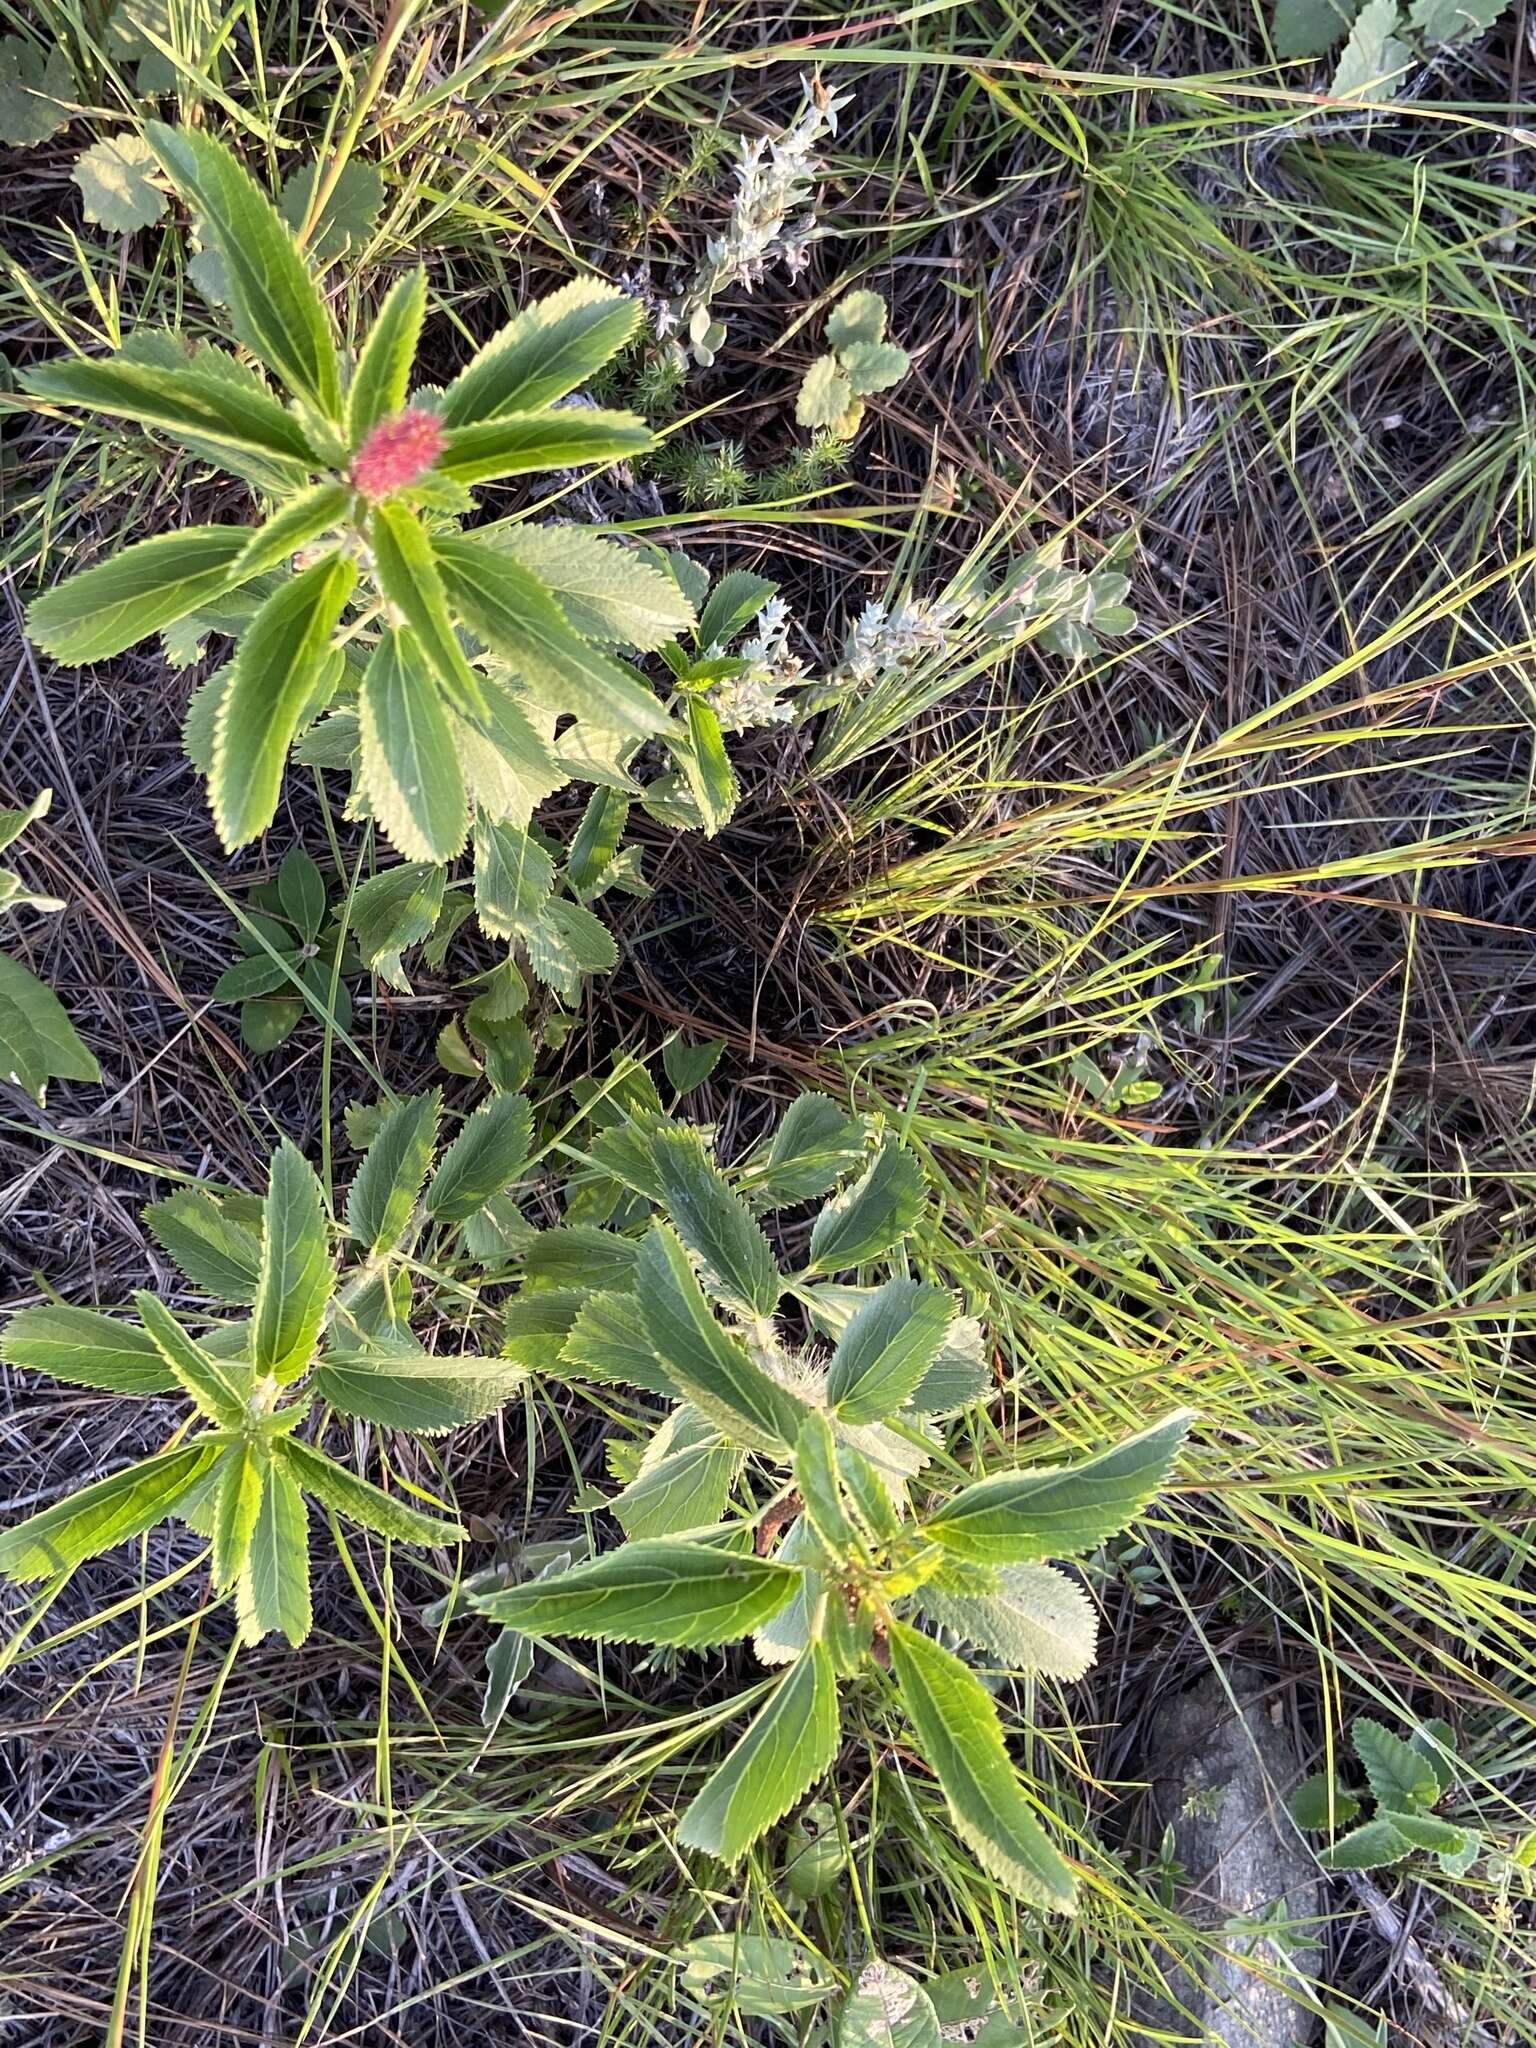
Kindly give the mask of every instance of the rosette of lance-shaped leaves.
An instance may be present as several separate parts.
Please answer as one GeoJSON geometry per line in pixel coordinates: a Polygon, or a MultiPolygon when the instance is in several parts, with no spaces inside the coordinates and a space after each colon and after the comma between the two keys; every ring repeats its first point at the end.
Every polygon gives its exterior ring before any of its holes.
{"type": "Polygon", "coordinates": [[[0,1331],[0,1359],[66,1382],[125,1395],[186,1394],[195,1412],[160,1453],[110,1476],[0,1534],[0,1571],[20,1581],[67,1576],[80,1563],[176,1517],[209,1540],[214,1586],[233,1593],[242,1634],[248,1642],[279,1630],[297,1645],[311,1627],[307,1501],[380,1535],[436,1547],[464,1540],[458,1521],[357,1477],[301,1432],[323,1409],[427,1436],[491,1413],[523,1382],[523,1370],[506,1359],[431,1355],[410,1337],[400,1263],[423,1230],[462,1230],[517,1177],[527,1159],[531,1124],[526,1100],[501,1096],[471,1116],[438,1158],[438,1098],[406,1098],[382,1113],[351,1190],[344,1219],[358,1262],[340,1273],[319,1180],[289,1141],[274,1154],[266,1198],[218,1197],[194,1183],[149,1206],[145,1220],[196,1289],[247,1317],[211,1321],[196,1335],[149,1291],[136,1293],[137,1321],[60,1303],[21,1310],[0,1331]]]}
{"type": "Polygon", "coordinates": [[[28,615],[33,638],[63,663],[103,661],[156,631],[170,635],[177,659],[189,659],[210,631],[235,640],[234,658],[200,689],[189,716],[188,750],[206,771],[215,823],[230,849],[256,838],[273,819],[285,762],[295,738],[333,705],[348,711],[364,805],[408,862],[443,863],[461,852],[474,825],[522,836],[534,805],[571,778],[551,741],[556,722],[597,736],[596,754],[662,737],[691,774],[696,741],[621,653],[658,649],[694,623],[694,608],[676,578],[632,549],[576,527],[550,532],[513,522],[457,532],[480,487],[527,474],[625,458],[653,443],[637,416],[564,402],[632,336],[640,306],[605,283],[582,279],[521,310],[444,391],[412,387],[428,293],[423,270],[393,286],[354,359],[343,345],[304,249],[230,151],[209,135],[148,123],[147,140],[215,262],[232,329],[253,362],[162,333],[137,336],[115,356],[49,363],[23,379],[34,397],[144,427],[246,479],[268,505],[258,527],[202,525],[140,541],[37,598],[28,615]]]}
{"type": "Polygon", "coordinates": [[[237,940],[241,957],[221,974],[212,992],[215,1002],[238,1003],[241,1035],[248,1048],[260,1054],[276,1049],[289,1040],[308,1007],[320,1016],[332,1015],[338,1031],[349,1031],[352,1019],[350,995],[340,974],[357,971],[359,963],[330,899],[320,868],[302,848],[289,849],[274,881],[255,885],[240,918],[237,940]]]}
{"type": "Polygon", "coordinates": [[[535,1236],[523,1256],[525,1288],[506,1311],[507,1349],[517,1360],[566,1376],[632,1384],[673,1404],[652,1440],[627,1461],[630,1481],[610,1505],[631,1539],[615,1552],[547,1579],[472,1595],[470,1604],[524,1636],[569,1634],[697,1649],[752,1636],[761,1661],[781,1668],[748,1731],[681,1816],[680,1840],[733,1864],[831,1768],[840,1742],[839,1683],[881,1670],[938,1780],[952,1824],[988,1869],[1023,1899],[1070,1911],[1075,1884],[1012,1768],[996,1703],[968,1663],[934,1636],[946,1632],[1007,1669],[1079,1678],[1093,1659],[1094,1617],[1081,1588],[1047,1561],[1090,1552],[1144,1508],[1167,1479],[1190,1420],[1182,1411],[1103,1453],[1065,1463],[989,1473],[964,1486],[929,1483],[932,1417],[973,1401],[988,1380],[982,1334],[941,1288],[901,1273],[867,1286],[839,1279],[896,1257],[920,1224],[928,1193],[920,1164],[890,1133],[819,1096],[802,1097],[771,1136],[728,1176],[712,1158],[702,1133],[648,1106],[632,1086],[626,1114],[586,1140],[586,1158],[611,1185],[616,1228],[576,1222],[535,1236]],[[800,1267],[782,1272],[759,1216],[823,1197],[800,1267]],[[828,1356],[796,1350],[782,1338],[777,1313],[791,1300],[835,1340],[828,1356]],[[744,1518],[728,1520],[738,1480],[750,1464],[757,1482],[744,1518]]]}

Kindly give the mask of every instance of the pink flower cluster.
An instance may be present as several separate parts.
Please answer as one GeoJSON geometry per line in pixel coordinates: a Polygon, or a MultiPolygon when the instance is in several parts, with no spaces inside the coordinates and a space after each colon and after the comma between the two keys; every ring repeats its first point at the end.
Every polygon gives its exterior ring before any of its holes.
{"type": "Polygon", "coordinates": [[[419,481],[432,468],[442,449],[445,430],[437,414],[413,407],[383,421],[371,430],[353,459],[352,479],[357,489],[371,501],[379,501],[419,481]]]}

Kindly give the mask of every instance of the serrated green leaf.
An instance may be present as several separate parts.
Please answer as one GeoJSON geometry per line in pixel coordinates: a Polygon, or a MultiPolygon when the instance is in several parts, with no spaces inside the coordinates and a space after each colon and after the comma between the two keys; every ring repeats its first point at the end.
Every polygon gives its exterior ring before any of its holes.
{"type": "Polygon", "coordinates": [[[245,1418],[245,1400],[239,1369],[225,1364],[191,1338],[167,1308],[148,1290],[137,1290],[133,1297],[147,1336],[182,1390],[189,1396],[200,1413],[220,1427],[239,1428],[245,1418]]]}
{"type": "Polygon", "coordinates": [[[252,532],[234,567],[234,575],[243,581],[282,567],[297,553],[333,530],[341,522],[349,506],[351,493],[341,484],[320,482],[288,499],[266,522],[252,532]]]}
{"type": "Polygon", "coordinates": [[[458,1522],[444,1520],[420,1511],[351,1472],[299,1438],[284,1439],[275,1453],[287,1466],[300,1487],[342,1517],[381,1535],[432,1548],[464,1541],[466,1532],[458,1522]]]}
{"type": "MultiPolygon", "coordinates": [[[[227,377],[183,359],[172,369],[119,356],[83,356],[67,362],[43,362],[19,379],[33,395],[156,428],[183,442],[235,457],[255,455],[276,463],[312,468],[316,463],[300,423],[260,383],[227,377]]],[[[245,547],[251,530],[240,526],[194,526],[179,536],[184,541],[202,532],[221,532],[245,547]]],[[[155,544],[143,540],[116,560],[155,544]]]]}
{"type": "Polygon", "coordinates": [[[525,935],[550,898],[556,878],[553,860],[538,839],[525,829],[481,817],[475,823],[475,864],[474,887],[476,917],[487,936],[505,939],[525,935]]]}
{"type": "Polygon", "coordinates": [[[938,1416],[951,1415],[986,1393],[992,1383],[985,1331],[978,1318],[962,1317],[952,1322],[930,1369],[911,1396],[911,1406],[917,1413],[938,1416]]]}
{"type": "Polygon", "coordinates": [[[281,1382],[293,1379],[310,1364],[335,1283],[322,1191],[316,1175],[290,1140],[283,1139],[273,1157],[264,1212],[262,1256],[253,1314],[253,1359],[258,1371],[273,1373],[281,1382]]]}
{"type": "Polygon", "coordinates": [[[525,1370],[511,1361],[462,1355],[437,1358],[412,1345],[374,1351],[332,1351],[314,1373],[311,1384],[317,1396],[343,1412],[388,1427],[430,1436],[477,1420],[499,1409],[526,1380],[525,1370]]]}
{"type": "Polygon", "coordinates": [[[75,98],[75,88],[69,57],[61,41],[45,54],[33,41],[17,35],[0,39],[0,143],[19,149],[48,141],[70,118],[64,103],[75,98]]]}
{"type": "MultiPolygon", "coordinates": [[[[304,246],[309,265],[321,274],[349,253],[360,252],[371,236],[384,204],[384,179],[374,164],[351,156],[343,165],[323,204],[304,246]]],[[[295,167],[285,179],[278,200],[278,213],[297,237],[307,217],[315,183],[327,167],[317,163],[295,167]]]]}
{"type": "Polygon", "coordinates": [[[860,344],[880,344],[884,339],[888,314],[885,300],[874,291],[863,289],[846,294],[828,316],[825,331],[826,340],[836,350],[860,344]]]}
{"type": "Polygon", "coordinates": [[[1439,47],[1469,40],[1495,24],[1506,11],[1509,0],[1408,0],[1407,23],[1430,47],[1439,47]]]}
{"type": "Polygon", "coordinates": [[[443,537],[435,542],[436,561],[456,609],[471,631],[554,709],[591,722],[602,729],[643,739],[669,730],[669,719],[651,689],[613,658],[582,640],[569,626],[548,586],[517,562],[472,539],[443,537]]]}
{"type": "Polygon", "coordinates": [[[226,1213],[225,1207],[201,1188],[180,1188],[165,1198],[147,1205],[142,1213],[146,1226],[194,1286],[227,1302],[248,1305],[254,1298],[260,1263],[260,1235],[226,1213]]]}
{"type": "Polygon", "coordinates": [[[1405,1860],[1412,1853],[1414,1844],[1387,1819],[1379,1816],[1368,1821],[1319,1853],[1319,1865],[1328,1870],[1366,1870],[1389,1866],[1405,1860]]]}
{"type": "Polygon", "coordinates": [[[332,637],[356,578],[354,562],[332,553],[281,586],[262,605],[240,645],[216,716],[210,798],[220,839],[231,852],[260,835],[275,815],[287,754],[302,717],[313,699],[330,651],[332,637]]]}
{"type": "Polygon", "coordinates": [[[1095,1659],[1098,1621],[1090,1599],[1076,1582],[1047,1565],[1014,1565],[999,1571],[995,1590],[974,1594],[940,1590],[930,1583],[917,1590],[917,1603],[927,1617],[997,1658],[1006,1669],[1074,1681],[1084,1676],[1095,1659]]]}
{"type": "Polygon", "coordinates": [[[920,1747],[936,1775],[957,1831],[987,1870],[1015,1896],[1047,1909],[1067,1913],[1074,1911],[1076,1887],[1072,1873],[1035,1818],[1008,1755],[996,1704],[977,1678],[952,1653],[898,1621],[887,1630],[893,1669],[903,1707],[911,1720],[920,1747]]]}
{"type": "Polygon", "coordinates": [[[527,1098],[516,1094],[500,1096],[476,1109],[444,1156],[426,1191],[426,1211],[440,1222],[462,1222],[514,1181],[527,1163],[532,1139],[532,1110],[527,1098]]]}
{"type": "Polygon", "coordinates": [[[457,428],[514,410],[524,412],[551,405],[589,379],[633,334],[643,312],[638,301],[599,281],[580,278],[521,311],[484,346],[446,392],[443,407],[444,421],[457,428]]]}
{"type": "Polygon", "coordinates": [[[539,526],[520,523],[481,530],[476,539],[510,556],[549,589],[573,631],[595,645],[652,652],[695,626],[694,608],[671,576],[661,572],[632,548],[571,524],[539,526]]]}
{"type": "Polygon", "coordinates": [[[646,1452],[636,1475],[607,1505],[630,1540],[642,1540],[713,1527],[725,1512],[730,1492],[742,1455],[726,1444],[699,1418],[694,1418],[699,1440],[679,1442],[678,1418],[694,1415],[687,1405],[674,1409],[646,1452]],[[658,1447],[674,1445],[658,1455],[658,1447]]]}
{"type": "Polygon", "coordinates": [[[796,400],[795,417],[798,424],[810,428],[832,429],[842,419],[853,402],[854,391],[835,354],[827,353],[815,358],[806,373],[796,400]]]}
{"type": "Polygon", "coordinates": [[[754,619],[778,588],[774,581],[749,571],[733,570],[722,576],[712,589],[700,615],[697,642],[701,652],[726,646],[754,619]]]}
{"type": "Polygon", "coordinates": [[[51,989],[11,956],[0,954],[0,1076],[25,1089],[41,1107],[50,1080],[57,1078],[93,1083],[101,1080],[100,1065],[80,1039],[62,1004],[51,989]]]}
{"type": "Polygon", "coordinates": [[[701,1132],[693,1126],[671,1125],[656,1129],[648,1139],[666,1213],[675,1231],[700,1264],[705,1286],[719,1299],[744,1316],[773,1314],[784,1285],[766,1237],[743,1201],[727,1183],[709,1155],[701,1132]]]}
{"type": "Polygon", "coordinates": [[[540,1230],[530,1243],[524,1261],[524,1285],[630,1292],[634,1283],[638,1246],[635,1241],[608,1230],[578,1224],[540,1230]]]}
{"type": "Polygon", "coordinates": [[[705,1851],[729,1865],[736,1865],[761,1835],[788,1811],[832,1765],[838,1748],[839,1722],[836,1679],[826,1647],[818,1642],[789,1669],[736,1746],[692,1801],[679,1823],[676,1837],[683,1846],[705,1851]]]}
{"type": "Polygon", "coordinates": [[[484,692],[459,643],[439,566],[439,557],[417,514],[404,504],[388,501],[374,507],[371,530],[377,578],[385,595],[414,633],[424,660],[454,709],[471,718],[485,708],[484,692]]]}
{"type": "Polygon", "coordinates": [[[643,1240],[637,1265],[637,1293],[645,1335],[677,1393],[690,1400],[732,1440],[746,1447],[787,1455],[797,1440],[806,1405],[772,1379],[715,1319],[678,1236],[667,1224],[656,1222],[643,1240]]]}
{"type": "Polygon", "coordinates": [[[1361,1811],[1361,1801],[1337,1783],[1330,1773],[1322,1772],[1307,1777],[1285,1801],[1291,1817],[1298,1827],[1308,1830],[1330,1829],[1347,1826],[1361,1811]]]}
{"type": "Polygon", "coordinates": [[[629,1293],[606,1289],[583,1302],[563,1337],[558,1363],[578,1378],[591,1378],[606,1384],[638,1385],[664,1398],[676,1399],[677,1390],[645,1337],[637,1299],[629,1293]]]}
{"type": "Polygon", "coordinates": [[[582,1305],[580,1295],[571,1290],[547,1290],[513,1299],[502,1309],[503,1355],[536,1371],[559,1370],[562,1346],[567,1341],[582,1305]]]}
{"type": "Polygon", "coordinates": [[[798,1574],[785,1566],[698,1542],[661,1539],[627,1544],[607,1556],[573,1568],[552,1580],[527,1583],[473,1598],[472,1605],[489,1618],[538,1636],[569,1635],[702,1649],[740,1639],[780,1609],[794,1593],[798,1574]]]}
{"type": "Polygon", "coordinates": [[[455,743],[471,794],[480,813],[489,820],[526,829],[543,798],[566,785],[571,776],[505,684],[488,677],[484,679],[485,714],[473,722],[454,716],[455,743]]]}
{"type": "Polygon", "coordinates": [[[262,1503],[264,1475],[263,1462],[253,1445],[237,1442],[222,1453],[214,1475],[212,1511],[212,1575],[216,1591],[228,1591],[245,1568],[262,1503]]]}
{"type": "Polygon", "coordinates": [[[347,437],[354,450],[372,428],[405,406],[427,301],[426,271],[420,266],[397,281],[383,303],[362,350],[347,398],[347,437]]]}
{"type": "Polygon", "coordinates": [[[382,1120],[353,1181],[346,1210],[348,1230],[371,1254],[394,1250],[412,1215],[434,1153],[441,1106],[441,1091],[436,1088],[423,1095],[402,1099],[382,1120]]]}
{"type": "Polygon", "coordinates": [[[1411,61],[1411,51],[1396,33],[1399,23],[1398,0],[1366,0],[1357,15],[1329,88],[1331,96],[1341,98],[1368,97],[1374,99],[1391,98],[1398,78],[1411,61]]]}
{"type": "Polygon", "coordinates": [[[1430,1759],[1383,1725],[1367,1717],[1359,1717],[1352,1727],[1352,1744],[1366,1771],[1372,1793],[1381,1806],[1406,1809],[1433,1806],[1440,1794],[1439,1777],[1430,1759]]]}
{"type": "Polygon", "coordinates": [[[771,2016],[808,2009],[824,2001],[836,1987],[828,1967],[810,1949],[782,1938],[755,1936],[736,1931],[697,1937],[675,1950],[674,1959],[682,1967],[681,1988],[694,1998],[709,2005],[730,2006],[745,2016],[771,2016]]]}
{"type": "Polygon", "coordinates": [[[804,1504],[804,1512],[824,1551],[834,1560],[858,1556],[861,1546],[844,1504],[836,1443],[826,1412],[816,1409],[806,1414],[795,1447],[793,1469],[796,1487],[804,1504]]]}
{"type": "Polygon", "coordinates": [[[611,934],[599,918],[584,906],[551,896],[522,935],[530,969],[537,978],[569,1003],[578,1000],[582,980],[587,975],[611,971],[618,962],[618,948],[611,934]]]}
{"type": "Polygon", "coordinates": [[[1384,1805],[1377,1808],[1377,1817],[1389,1824],[1415,1846],[1440,1854],[1459,1855],[1464,1849],[1467,1838],[1466,1830],[1433,1814],[1417,1809],[1401,1810],[1384,1805]]]}
{"type": "Polygon", "coordinates": [[[926,1181],[920,1163],[891,1137],[886,1138],[863,1176],[824,1205],[812,1228],[808,1272],[833,1273],[882,1257],[909,1235],[920,1219],[927,1201],[926,1181]]]}
{"type": "Polygon", "coordinates": [[[397,850],[409,860],[450,861],[463,849],[470,823],[464,777],[437,678],[427,666],[413,632],[403,628],[382,635],[368,664],[359,693],[363,781],[378,822],[397,850]]]}
{"type": "Polygon", "coordinates": [[[714,837],[731,818],[739,800],[739,786],[728,755],[717,714],[701,695],[690,695],[686,700],[687,744],[673,741],[673,753],[683,771],[699,811],[705,838],[714,837]]]}
{"type": "Polygon", "coordinates": [[[566,880],[577,896],[585,900],[597,893],[617,851],[630,810],[629,800],[615,790],[599,788],[589,799],[566,860],[566,880]]]}
{"type": "Polygon", "coordinates": [[[835,2048],[940,2048],[942,2036],[936,2012],[926,1989],[905,1972],[878,1958],[866,1964],[840,2015],[835,2048]]]}
{"type": "Polygon", "coordinates": [[[312,1623],[307,1512],[300,1492],[286,1463],[279,1458],[269,1461],[259,1514],[253,1531],[246,1568],[237,1586],[237,1609],[246,1641],[256,1642],[269,1633],[281,1632],[295,1648],[308,1637],[312,1623]]]}
{"type": "Polygon", "coordinates": [[[768,1141],[752,1153],[742,1179],[742,1191],[754,1208],[770,1210],[821,1197],[865,1159],[863,1122],[840,1109],[830,1098],[812,1091],[795,1099],[768,1141]]]}
{"type": "Polygon", "coordinates": [[[437,465],[439,473],[455,483],[474,485],[535,472],[565,469],[630,457],[652,448],[655,439],[645,422],[633,413],[584,407],[502,414],[472,425],[449,427],[437,465]]]}
{"type": "Polygon", "coordinates": [[[61,1382],[119,1393],[146,1394],[170,1391],[179,1384],[148,1336],[130,1324],[94,1310],[49,1302],[11,1314],[0,1334],[0,1359],[12,1366],[49,1375],[61,1382]]]}
{"type": "Polygon", "coordinates": [[[0,1534],[0,1572],[20,1583],[65,1571],[138,1536],[171,1514],[210,1468],[218,1454],[215,1447],[193,1443],[157,1454],[79,1491],[0,1534]]]}
{"type": "Polygon", "coordinates": [[[894,1414],[922,1382],[938,1355],[955,1313],[947,1290],[903,1277],[886,1282],[854,1314],[836,1347],[828,1374],[827,1399],[844,1420],[855,1423],[874,1422],[894,1414]]]}
{"type": "Polygon", "coordinates": [[[81,153],[69,175],[80,190],[85,221],[124,235],[152,225],[165,210],[168,198],[157,181],[158,165],[153,149],[131,130],[119,136],[102,138],[81,153]]]}
{"type": "Polygon", "coordinates": [[[1359,0],[1276,0],[1272,21],[1272,35],[1276,57],[1285,60],[1321,55],[1344,39],[1359,8],[1359,0]]]}
{"type": "Polygon", "coordinates": [[[249,538],[245,528],[209,526],[192,527],[132,544],[107,561],[69,577],[31,602],[27,616],[28,631],[37,645],[64,665],[77,667],[109,658],[193,612],[228,586],[233,566],[249,538]]]}
{"type": "Polygon", "coordinates": [[[283,220],[228,149],[205,133],[146,123],[147,136],[165,170],[199,218],[201,232],[219,258],[227,284],[230,319],[240,339],[281,377],[290,390],[333,420],[340,414],[339,371],[329,323],[315,283],[283,220]]]}
{"type": "Polygon", "coordinates": [[[1409,1738],[1410,1746],[1427,1760],[1436,1777],[1440,1794],[1445,1795],[1453,1789],[1457,1777],[1455,1736],[1449,1722],[1436,1718],[1422,1723],[1412,1731],[1409,1738]]]}
{"type": "Polygon", "coordinates": [[[841,352],[842,368],[855,396],[862,397],[891,388],[904,378],[910,367],[910,358],[906,350],[891,342],[874,344],[858,342],[841,352]]]}
{"type": "Polygon", "coordinates": [[[446,883],[445,869],[438,863],[405,863],[377,874],[358,887],[353,897],[352,926],[358,949],[369,968],[396,987],[410,991],[400,963],[403,951],[429,937],[442,912],[446,883]]]}
{"type": "Polygon", "coordinates": [[[929,1534],[958,1556],[995,1564],[1026,1563],[1084,1553],[1121,1530],[1153,1499],[1167,1481],[1192,1421],[1192,1412],[1183,1409],[1096,1456],[1055,1467],[996,1474],[965,1487],[930,1514],[925,1525],[929,1534]]]}

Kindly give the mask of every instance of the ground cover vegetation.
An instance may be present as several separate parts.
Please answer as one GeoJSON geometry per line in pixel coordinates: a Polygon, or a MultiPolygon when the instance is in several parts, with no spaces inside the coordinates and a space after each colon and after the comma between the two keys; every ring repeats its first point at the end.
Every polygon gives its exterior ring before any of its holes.
{"type": "Polygon", "coordinates": [[[1531,923],[1531,50],[1524,12],[1490,6],[632,5],[29,3],[0,6],[5,692],[0,747],[4,1487],[0,1487],[0,2040],[891,2044],[1224,2041],[1196,2012],[1215,1963],[1287,1992],[1290,2037],[1335,2047],[1528,2040],[1533,1946],[1531,923]],[[1155,1808],[1157,1706],[1212,1671],[1283,1731],[1297,1768],[1262,1791],[1316,1868],[1317,1892],[1207,1913],[1155,1808]]]}

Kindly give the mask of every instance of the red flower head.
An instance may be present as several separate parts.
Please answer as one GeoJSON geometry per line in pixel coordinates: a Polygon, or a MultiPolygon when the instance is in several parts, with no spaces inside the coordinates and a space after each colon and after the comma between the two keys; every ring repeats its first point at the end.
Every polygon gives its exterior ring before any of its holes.
{"type": "Polygon", "coordinates": [[[413,407],[381,422],[370,431],[353,459],[352,478],[357,489],[371,501],[379,501],[419,481],[434,466],[442,447],[445,432],[440,418],[430,411],[413,407]]]}

